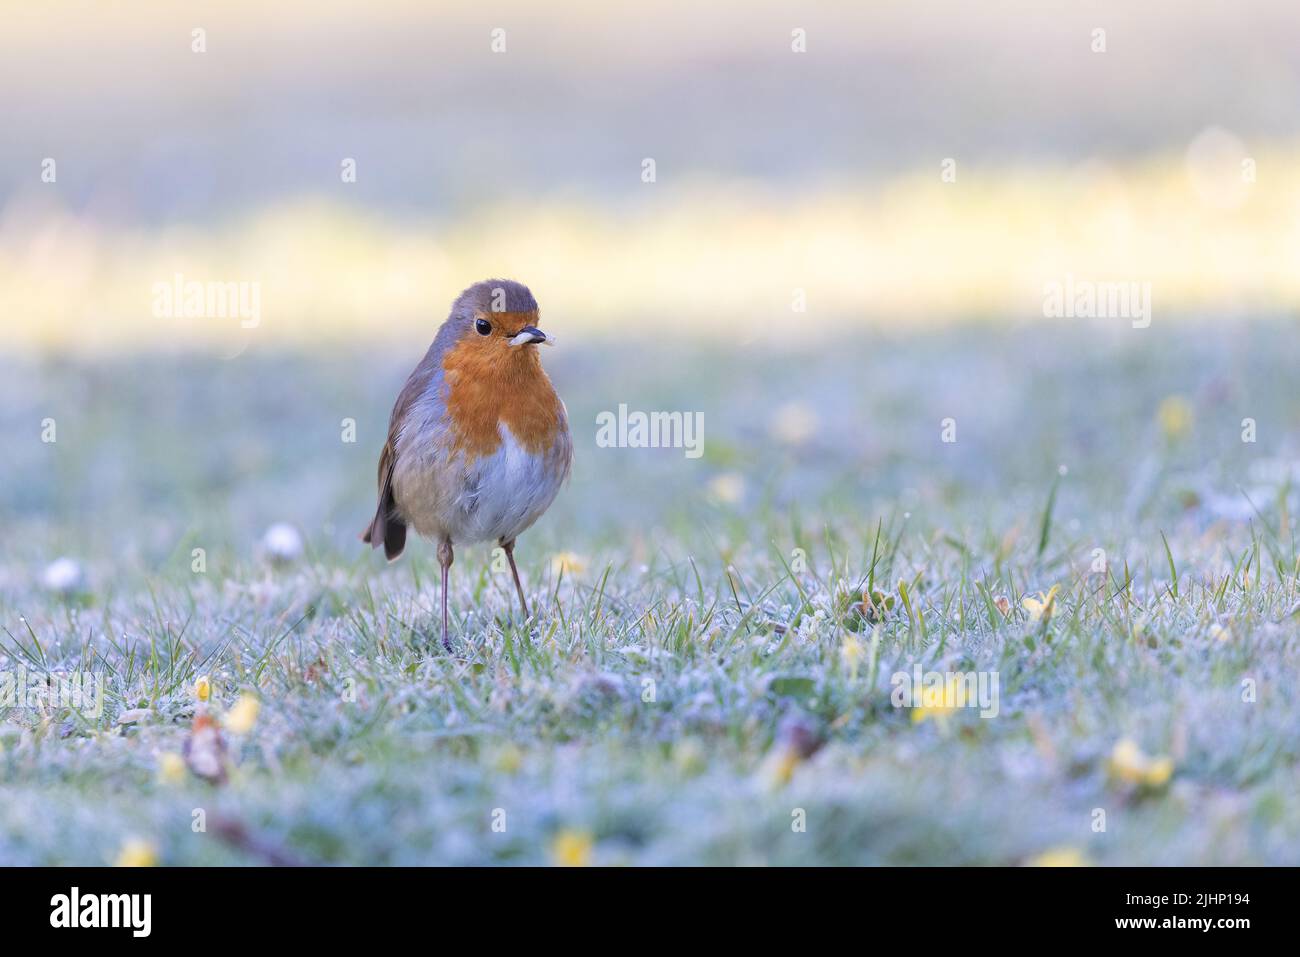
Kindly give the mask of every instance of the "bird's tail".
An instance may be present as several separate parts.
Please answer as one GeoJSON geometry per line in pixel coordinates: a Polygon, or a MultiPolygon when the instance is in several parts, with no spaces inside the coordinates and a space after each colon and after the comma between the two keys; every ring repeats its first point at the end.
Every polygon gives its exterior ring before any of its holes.
{"type": "Polygon", "coordinates": [[[377,510],[374,518],[360,538],[374,548],[383,546],[387,560],[392,561],[402,554],[405,546],[407,525],[399,516],[393,490],[393,476],[395,457],[391,440],[385,446],[380,459],[378,473],[379,494],[377,510]]]}
{"type": "Polygon", "coordinates": [[[380,503],[374,518],[361,537],[363,542],[370,544],[374,549],[383,546],[387,560],[392,561],[399,557],[404,550],[407,531],[407,524],[396,516],[390,492],[380,503]]]}

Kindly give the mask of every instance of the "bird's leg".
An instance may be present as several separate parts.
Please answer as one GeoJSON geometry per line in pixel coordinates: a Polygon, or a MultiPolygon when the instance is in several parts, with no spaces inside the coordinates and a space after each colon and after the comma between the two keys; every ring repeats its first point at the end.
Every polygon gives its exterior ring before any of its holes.
{"type": "Polygon", "coordinates": [[[529,617],[529,611],[521,581],[513,554],[515,542],[513,539],[507,542],[502,540],[501,545],[507,556],[522,608],[525,620],[529,617]]]}
{"type": "Polygon", "coordinates": [[[450,540],[444,540],[438,545],[437,554],[441,569],[442,587],[442,624],[443,644],[446,651],[451,652],[451,646],[449,638],[448,609],[448,592],[449,570],[453,560],[453,549],[450,540]]]}

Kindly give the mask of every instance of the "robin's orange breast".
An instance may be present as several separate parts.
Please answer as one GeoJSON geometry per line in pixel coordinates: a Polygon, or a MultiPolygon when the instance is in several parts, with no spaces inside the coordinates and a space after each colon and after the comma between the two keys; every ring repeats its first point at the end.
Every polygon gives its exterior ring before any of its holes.
{"type": "Polygon", "coordinates": [[[540,362],[535,346],[511,347],[496,337],[466,337],[445,355],[443,365],[448,391],[447,405],[455,449],[474,459],[494,453],[502,442],[500,424],[504,423],[519,444],[530,453],[542,455],[553,448],[564,421],[560,401],[540,362]]]}

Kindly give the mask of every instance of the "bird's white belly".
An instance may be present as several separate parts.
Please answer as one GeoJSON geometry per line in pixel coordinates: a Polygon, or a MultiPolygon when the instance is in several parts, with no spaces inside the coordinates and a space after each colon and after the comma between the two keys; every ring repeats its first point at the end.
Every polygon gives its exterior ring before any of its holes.
{"type": "Polygon", "coordinates": [[[396,475],[398,500],[402,513],[421,535],[435,539],[445,537],[462,544],[503,539],[509,542],[533,524],[555,499],[564,477],[563,471],[548,465],[547,455],[530,453],[502,423],[499,427],[501,443],[493,453],[468,462],[462,459],[423,462],[424,468],[396,475]]]}

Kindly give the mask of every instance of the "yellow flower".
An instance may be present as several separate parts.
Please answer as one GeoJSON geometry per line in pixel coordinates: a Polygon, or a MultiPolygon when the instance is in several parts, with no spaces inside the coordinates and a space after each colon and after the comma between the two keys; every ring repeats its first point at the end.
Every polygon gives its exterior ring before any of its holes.
{"type": "Polygon", "coordinates": [[[782,787],[790,782],[796,769],[801,762],[801,757],[795,748],[780,746],[769,753],[762,766],[761,776],[770,788],[775,789],[782,787]]]}
{"type": "Polygon", "coordinates": [[[723,473],[712,479],[708,486],[709,495],[717,502],[724,504],[737,504],[743,499],[745,492],[745,483],[743,477],[736,473],[723,473]]]}
{"type": "Polygon", "coordinates": [[[1172,757],[1164,756],[1154,758],[1147,756],[1132,739],[1124,738],[1115,744],[1107,764],[1108,772],[1115,781],[1155,788],[1163,785],[1168,782],[1174,769],[1172,757]]]}
{"type": "Polygon", "coordinates": [[[523,760],[523,753],[516,745],[508,742],[499,749],[495,756],[494,766],[497,771],[507,774],[514,774],[521,768],[523,760]]]}
{"type": "Polygon", "coordinates": [[[1037,855],[1026,862],[1027,866],[1042,867],[1078,867],[1091,866],[1085,854],[1077,848],[1068,846],[1058,846],[1049,849],[1037,855]]]}
{"type": "Polygon", "coordinates": [[[115,867],[151,867],[156,866],[158,862],[156,848],[150,842],[137,838],[129,838],[123,844],[115,861],[115,867]]]}
{"type": "Polygon", "coordinates": [[[1049,622],[1054,610],[1054,599],[1060,585],[1054,585],[1045,593],[1041,592],[1036,596],[1025,596],[1022,600],[1022,605],[1027,611],[1032,622],[1049,622]]]}
{"type": "Polygon", "coordinates": [[[571,577],[583,575],[587,568],[587,562],[582,556],[569,552],[560,552],[552,556],[550,565],[552,577],[557,577],[562,574],[566,577],[571,577]]]}
{"type": "Polygon", "coordinates": [[[211,695],[211,685],[209,677],[205,675],[198,678],[195,685],[195,696],[199,702],[208,702],[211,695]]]}
{"type": "Polygon", "coordinates": [[[170,752],[162,755],[159,760],[158,775],[160,781],[165,784],[175,784],[185,780],[186,768],[184,760],[180,754],[170,752]]]}
{"type": "Polygon", "coordinates": [[[686,776],[692,776],[701,772],[707,767],[707,756],[701,744],[694,739],[687,738],[677,742],[673,747],[672,756],[673,763],[678,772],[686,776]]]}
{"type": "Polygon", "coordinates": [[[1159,787],[1167,783],[1171,777],[1174,769],[1173,759],[1167,755],[1152,760],[1148,768],[1144,783],[1151,787],[1159,787]]]}
{"type": "Polygon", "coordinates": [[[1230,642],[1233,638],[1232,631],[1228,627],[1218,624],[1214,624],[1210,629],[1210,637],[1220,642],[1230,642]]]}
{"type": "Polygon", "coordinates": [[[850,679],[856,681],[859,664],[865,652],[864,647],[857,637],[848,633],[844,638],[841,649],[841,657],[850,672],[850,679]]]}
{"type": "Polygon", "coordinates": [[[1157,411],[1157,419],[1162,430],[1166,437],[1171,440],[1178,440],[1190,432],[1193,418],[1192,405],[1186,397],[1179,395],[1171,395],[1163,400],[1160,404],[1157,411]]]}
{"type": "Polygon", "coordinates": [[[238,700],[224,718],[224,725],[230,732],[241,735],[246,734],[251,730],[257,719],[260,707],[258,699],[252,695],[245,693],[238,700]]]}
{"type": "Polygon", "coordinates": [[[557,834],[553,840],[550,848],[552,863],[556,866],[581,867],[590,866],[594,844],[593,836],[588,832],[572,829],[565,829],[557,834]]]}
{"type": "Polygon", "coordinates": [[[919,689],[914,689],[913,693],[916,700],[911,710],[911,719],[913,723],[920,723],[929,718],[939,719],[941,725],[957,708],[960,698],[964,698],[965,689],[963,688],[960,676],[953,674],[945,677],[941,688],[923,683],[919,689]]]}

